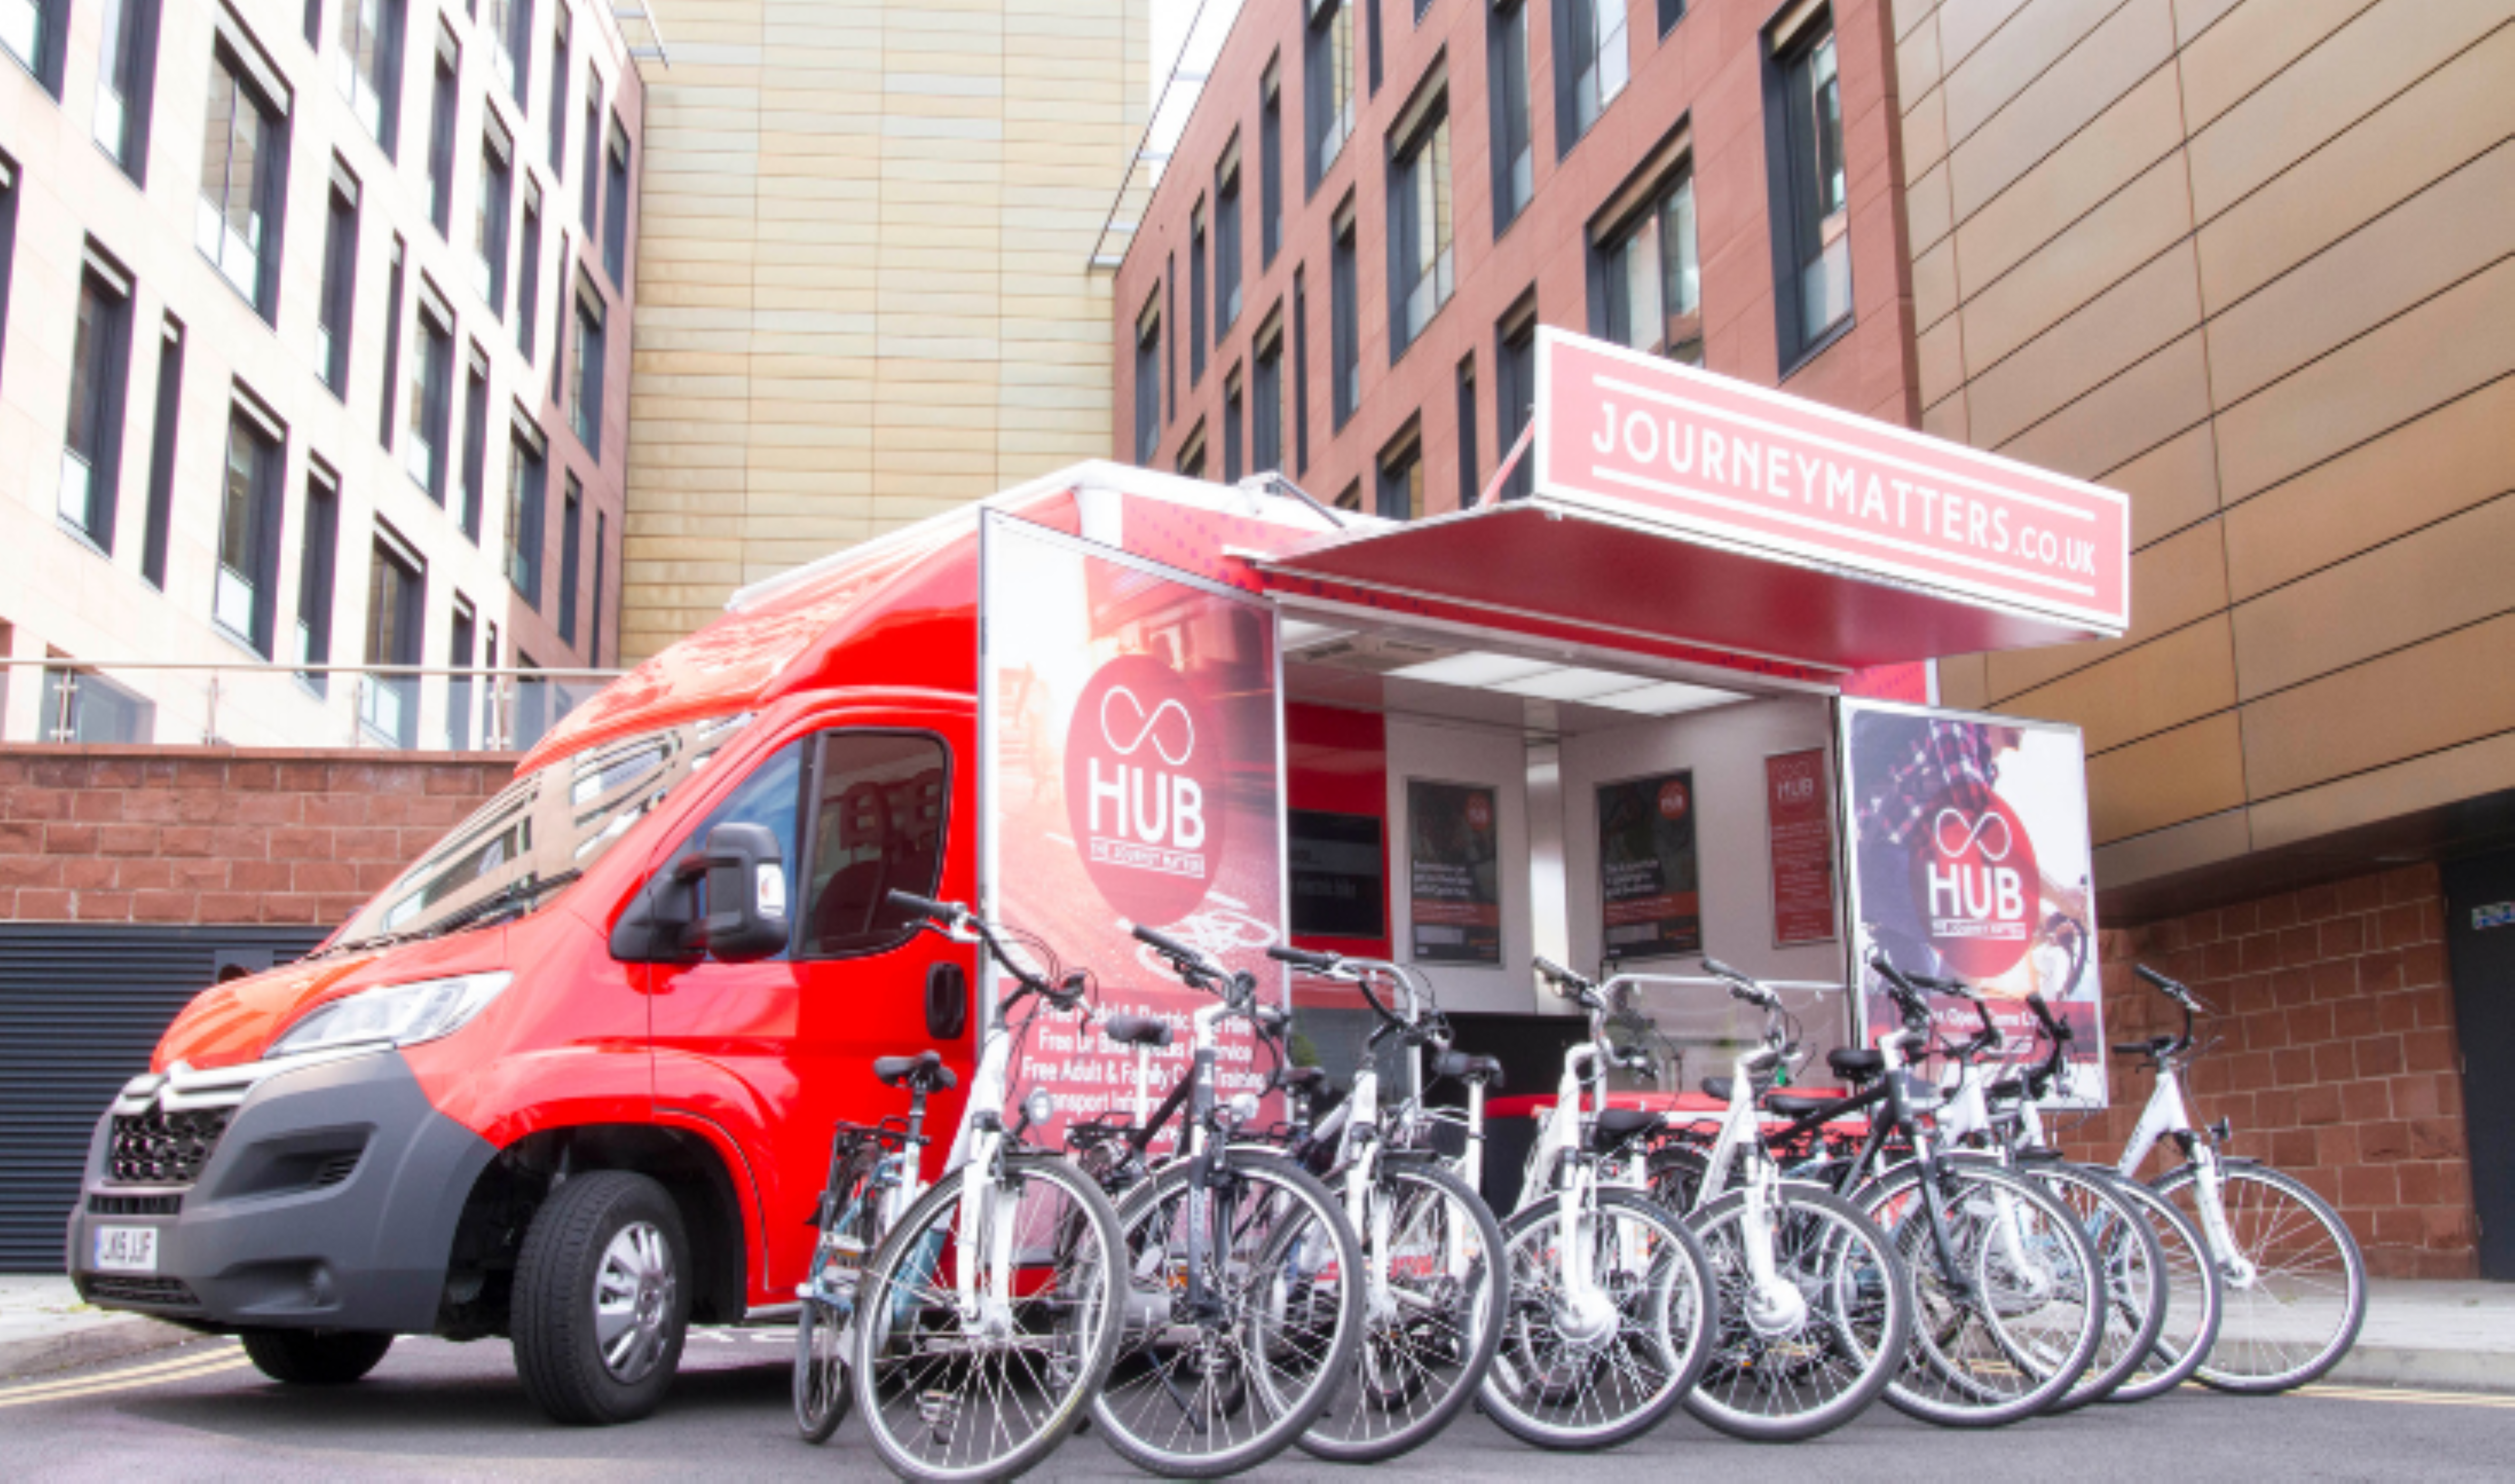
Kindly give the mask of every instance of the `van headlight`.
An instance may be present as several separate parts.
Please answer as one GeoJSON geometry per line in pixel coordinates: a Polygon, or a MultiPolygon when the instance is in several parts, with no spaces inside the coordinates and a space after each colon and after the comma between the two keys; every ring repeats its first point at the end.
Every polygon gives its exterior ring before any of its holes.
{"type": "Polygon", "coordinates": [[[355,1043],[384,1042],[406,1047],[439,1038],[461,1027],[508,987],[515,977],[510,971],[463,975],[369,988],[327,1004],[298,1021],[265,1053],[267,1058],[355,1043]]]}

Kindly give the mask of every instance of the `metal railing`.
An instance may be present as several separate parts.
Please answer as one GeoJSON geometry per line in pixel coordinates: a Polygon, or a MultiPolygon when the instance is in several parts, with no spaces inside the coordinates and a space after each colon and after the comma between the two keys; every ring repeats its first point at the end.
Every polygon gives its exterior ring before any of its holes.
{"type": "Polygon", "coordinates": [[[358,748],[402,752],[512,752],[529,749],[568,713],[625,671],[611,670],[145,660],[104,661],[57,657],[0,657],[0,679],[25,670],[41,672],[41,688],[32,706],[12,699],[0,712],[0,741],[259,748],[358,748]]]}

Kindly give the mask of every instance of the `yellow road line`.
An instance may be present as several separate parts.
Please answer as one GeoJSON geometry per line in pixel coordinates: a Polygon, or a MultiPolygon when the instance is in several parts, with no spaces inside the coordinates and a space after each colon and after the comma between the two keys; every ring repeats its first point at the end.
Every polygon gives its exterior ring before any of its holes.
{"type": "Polygon", "coordinates": [[[150,1385],[230,1369],[246,1363],[246,1358],[229,1346],[213,1351],[97,1377],[80,1378],[45,1383],[0,1393],[0,1408],[150,1385]]]}
{"type": "Polygon", "coordinates": [[[2473,1407],[2496,1410],[2515,1410],[2515,1397],[2483,1393],[2447,1392],[2395,1388],[2337,1385],[2310,1385],[2299,1389],[2297,1394],[2331,1399],[2413,1405],[2473,1407]]]}

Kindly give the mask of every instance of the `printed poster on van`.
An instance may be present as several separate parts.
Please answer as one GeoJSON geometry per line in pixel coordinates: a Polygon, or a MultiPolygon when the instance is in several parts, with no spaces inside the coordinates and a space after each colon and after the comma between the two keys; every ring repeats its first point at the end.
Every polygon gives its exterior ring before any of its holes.
{"type": "MultiPolygon", "coordinates": [[[[2107,1096],[2083,743],[2076,726],[1845,698],[1839,703],[1840,756],[1844,759],[1855,965],[1864,965],[1873,946],[1901,969],[1961,980],[1985,996],[2012,1051],[2043,1050],[2025,996],[2036,991],[2075,1031],[2072,1062],[2053,1102],[2065,1106],[2104,1106],[2107,1096]]],[[[1897,1012],[1869,970],[1863,969],[1865,1022],[1872,1041],[1897,1023],[1897,1012]]],[[[1969,1035],[1980,1025],[1972,1007],[1957,996],[1937,996],[1932,1010],[1952,1037],[1969,1035]]]]}
{"type": "MultiPolygon", "coordinates": [[[[1157,1098],[1187,1067],[1190,1012],[1212,1001],[1179,983],[1132,933],[1133,925],[1153,926],[1275,987],[1283,976],[1263,951],[1281,935],[1283,877],[1272,613],[1251,598],[1120,552],[992,513],[985,518],[982,594],[987,895],[996,922],[1045,942],[1066,969],[1091,969],[1100,990],[1089,1016],[1041,1021],[1015,1074],[1014,1088],[1049,1087],[1061,1124],[1132,1104],[1133,1055],[1103,1040],[1093,1026],[1108,1013],[1153,1014],[1175,1025],[1175,1044],[1154,1057],[1157,1098]]],[[[1227,1029],[1218,1066],[1219,1092],[1260,1092],[1269,1066],[1243,1025],[1227,1029]]]]}
{"type": "Polygon", "coordinates": [[[1502,959],[1497,789],[1411,778],[1408,782],[1411,958],[1418,963],[1497,967],[1502,959]]]}
{"type": "Polygon", "coordinates": [[[1680,770],[1604,784],[1597,788],[1603,955],[1610,964],[1699,952],[1703,944],[1692,770],[1680,770]]]}

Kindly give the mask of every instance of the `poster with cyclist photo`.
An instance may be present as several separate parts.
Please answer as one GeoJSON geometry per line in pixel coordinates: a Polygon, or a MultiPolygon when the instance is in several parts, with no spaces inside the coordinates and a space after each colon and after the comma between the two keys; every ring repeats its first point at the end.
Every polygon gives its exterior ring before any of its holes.
{"type": "MultiPolygon", "coordinates": [[[[1156,1052],[1152,1079],[1157,1099],[1188,1066],[1191,1012],[1214,1002],[1179,982],[1131,932],[1134,924],[1158,928],[1232,969],[1254,971],[1271,995],[1284,977],[1263,950],[1278,939],[1283,891],[1273,616],[1260,604],[1228,590],[1072,537],[991,513],[983,526],[985,853],[990,917],[1048,945],[1065,969],[1091,969],[1100,989],[1089,1017],[1043,1017],[1013,1075],[1014,1092],[1047,1086],[1062,1122],[1132,1106],[1134,1056],[1102,1038],[1093,1022],[1107,1014],[1154,1015],[1174,1024],[1174,1046],[1156,1052]]],[[[1271,1066],[1244,1024],[1229,1024],[1219,1049],[1218,1092],[1259,1092],[1271,1066]]]]}
{"type": "Polygon", "coordinates": [[[1502,961],[1497,792],[1493,787],[1410,779],[1408,783],[1411,945],[1413,962],[1498,968],[1502,961]]]}
{"type": "MultiPolygon", "coordinates": [[[[2075,1034],[2066,1078],[2052,1104],[2099,1108],[2108,1097],[2082,738],[2076,726],[1848,698],[1839,702],[1855,964],[1865,965],[1874,946],[1901,970],[1960,980],[1983,996],[2006,1041],[2004,1056],[2024,1062],[2049,1049],[2025,1000],[2038,992],[2075,1034]]],[[[1941,994],[1931,1007],[1945,1040],[1959,1041],[1979,1030],[1978,1013],[1961,997],[1941,994]]],[[[1872,1041],[1897,1024],[1898,1012],[1872,971],[1863,969],[1865,1023],[1872,1041]]]]}
{"type": "Polygon", "coordinates": [[[1703,944],[1692,771],[1680,770],[1604,784],[1597,788],[1603,955],[1610,964],[1700,952],[1703,944]]]}

